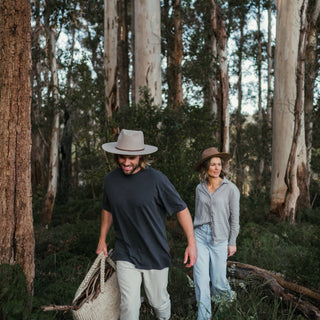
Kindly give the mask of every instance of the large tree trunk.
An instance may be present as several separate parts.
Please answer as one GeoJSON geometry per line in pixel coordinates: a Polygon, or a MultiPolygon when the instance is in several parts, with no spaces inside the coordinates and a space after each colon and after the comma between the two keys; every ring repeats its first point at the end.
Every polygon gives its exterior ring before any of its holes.
{"type": "Polygon", "coordinates": [[[181,4],[181,0],[173,0],[174,18],[174,50],[172,59],[173,67],[173,71],[174,79],[173,77],[174,88],[173,109],[177,109],[181,106],[183,102],[183,98],[182,79],[181,64],[183,56],[182,30],[181,4]]]}
{"type": "Polygon", "coordinates": [[[9,0],[1,0],[0,5],[0,59],[1,63],[0,76],[1,99],[0,104],[0,141],[1,145],[0,162],[0,264],[20,264],[26,276],[28,290],[31,295],[33,292],[33,283],[35,274],[34,259],[34,239],[32,209],[31,178],[31,85],[30,81],[31,67],[31,49],[30,2],[26,0],[17,1],[9,0]]]}
{"type": "Polygon", "coordinates": [[[228,39],[226,29],[226,24],[225,19],[220,8],[216,4],[214,0],[211,0],[213,11],[211,17],[211,22],[215,37],[217,41],[217,50],[219,65],[219,75],[218,99],[219,103],[218,107],[220,120],[220,147],[223,152],[230,152],[229,121],[229,111],[228,107],[229,99],[229,78],[228,71],[227,48],[227,41],[228,39]]]}
{"type": "Polygon", "coordinates": [[[104,56],[105,76],[105,84],[106,106],[107,117],[110,118],[117,109],[119,105],[119,100],[118,96],[119,92],[118,87],[117,60],[118,38],[118,24],[117,1],[115,0],[105,0],[104,3],[105,13],[104,22],[104,37],[105,35],[104,48],[105,52],[104,56]]]}
{"type": "Polygon", "coordinates": [[[277,6],[277,26],[275,60],[275,77],[274,94],[273,127],[272,166],[271,195],[271,210],[278,212],[283,219],[289,219],[293,223],[295,218],[297,207],[309,207],[309,198],[307,164],[305,140],[304,127],[304,106],[303,89],[304,77],[303,72],[304,66],[303,57],[304,53],[303,48],[304,42],[300,40],[300,28],[302,33],[305,33],[304,17],[306,1],[302,0],[296,1],[278,1],[277,6]]]}
{"type": "Polygon", "coordinates": [[[319,16],[320,10],[320,0],[317,0],[314,5],[309,8],[310,16],[307,39],[306,58],[305,87],[305,125],[306,143],[308,166],[309,178],[310,180],[310,169],[312,144],[313,126],[313,121],[312,117],[314,108],[314,93],[315,81],[317,74],[316,58],[317,40],[317,33],[319,29],[319,26],[317,26],[317,21],[319,16]]]}
{"type": "Polygon", "coordinates": [[[160,0],[134,0],[135,29],[135,59],[134,63],[135,77],[135,102],[138,103],[140,98],[139,88],[147,87],[150,91],[151,96],[154,100],[155,105],[162,105],[162,100],[161,95],[162,91],[161,76],[161,45],[160,4],[160,0]]]}
{"type": "Polygon", "coordinates": [[[54,31],[50,29],[49,31],[50,46],[51,50],[50,55],[52,84],[53,88],[53,99],[55,107],[53,113],[50,144],[49,176],[48,185],[44,203],[42,210],[42,221],[47,227],[51,222],[53,209],[57,192],[58,178],[59,150],[59,133],[60,115],[59,111],[57,107],[58,99],[58,76],[57,72],[56,49],[56,36],[54,31]]]}

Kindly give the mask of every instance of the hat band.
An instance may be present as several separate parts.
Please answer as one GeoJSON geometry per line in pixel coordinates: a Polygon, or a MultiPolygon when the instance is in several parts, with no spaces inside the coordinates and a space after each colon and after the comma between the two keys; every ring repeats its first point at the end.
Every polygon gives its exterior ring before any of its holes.
{"type": "Polygon", "coordinates": [[[133,152],[137,151],[141,151],[145,150],[145,148],[132,150],[130,149],[131,150],[125,149],[120,148],[116,146],[114,147],[117,149],[123,151],[133,152]]]}

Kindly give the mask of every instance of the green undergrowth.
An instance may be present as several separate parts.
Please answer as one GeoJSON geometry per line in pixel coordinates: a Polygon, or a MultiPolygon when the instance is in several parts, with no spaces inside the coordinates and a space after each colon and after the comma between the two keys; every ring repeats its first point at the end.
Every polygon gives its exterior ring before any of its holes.
{"type": "MultiPolygon", "coordinates": [[[[71,201],[63,205],[56,205],[52,223],[47,230],[39,223],[35,223],[36,249],[35,253],[36,275],[34,285],[33,307],[31,319],[73,319],[70,312],[55,311],[43,312],[40,306],[71,304],[76,291],[96,256],[95,251],[98,239],[100,226],[100,203],[84,199],[77,201],[71,201]]],[[[280,274],[287,280],[320,292],[320,209],[299,211],[295,227],[280,221],[275,217],[269,217],[266,199],[243,198],[241,202],[241,227],[238,239],[238,250],[231,260],[253,265],[280,274]]],[[[232,288],[237,294],[237,299],[231,304],[218,304],[213,301],[214,319],[244,319],[271,320],[306,319],[303,315],[292,306],[277,298],[266,283],[262,283],[250,278],[240,281],[233,278],[230,268],[228,274],[232,288]]],[[[172,303],[172,320],[181,319],[196,319],[197,309],[192,277],[192,269],[185,268],[183,260],[186,243],[183,233],[174,216],[168,219],[167,233],[172,259],[172,265],[169,275],[169,291],[172,303]]],[[[11,283],[1,278],[1,312],[6,315],[0,319],[25,319],[19,315],[27,303],[25,292],[14,282],[17,292],[11,294],[12,288],[11,283]]],[[[153,312],[145,299],[141,307],[141,319],[155,319],[153,312]]],[[[114,234],[112,229],[107,239],[111,249],[114,245],[114,234]]],[[[10,270],[11,274],[15,275],[18,270],[10,270]]]]}

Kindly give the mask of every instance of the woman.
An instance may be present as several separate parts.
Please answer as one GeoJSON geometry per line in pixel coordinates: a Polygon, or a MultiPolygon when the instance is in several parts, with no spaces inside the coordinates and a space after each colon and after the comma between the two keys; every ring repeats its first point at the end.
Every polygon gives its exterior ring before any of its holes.
{"type": "Polygon", "coordinates": [[[223,163],[230,159],[230,154],[219,152],[216,148],[212,147],[203,151],[201,160],[195,165],[195,170],[199,172],[200,182],[196,189],[195,212],[194,225],[198,256],[194,269],[194,279],[196,296],[198,304],[198,320],[211,319],[211,295],[216,298],[226,297],[230,302],[234,297],[226,276],[227,275],[226,264],[227,258],[233,255],[237,251],[236,241],[239,231],[239,207],[240,193],[237,187],[233,183],[226,179],[223,169],[223,163]]]}

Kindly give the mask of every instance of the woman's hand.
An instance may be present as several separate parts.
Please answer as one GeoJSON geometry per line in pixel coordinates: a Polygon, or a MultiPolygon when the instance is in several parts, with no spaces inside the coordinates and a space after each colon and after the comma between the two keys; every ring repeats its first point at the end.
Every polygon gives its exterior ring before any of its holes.
{"type": "Polygon", "coordinates": [[[228,248],[228,257],[230,257],[236,253],[237,249],[237,248],[238,247],[234,246],[229,245],[228,248]]]}

